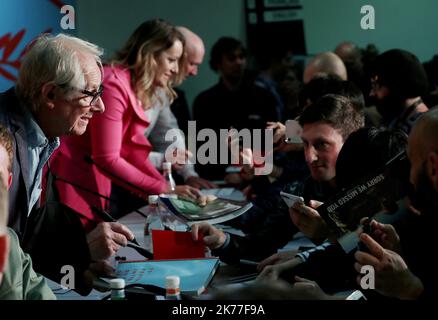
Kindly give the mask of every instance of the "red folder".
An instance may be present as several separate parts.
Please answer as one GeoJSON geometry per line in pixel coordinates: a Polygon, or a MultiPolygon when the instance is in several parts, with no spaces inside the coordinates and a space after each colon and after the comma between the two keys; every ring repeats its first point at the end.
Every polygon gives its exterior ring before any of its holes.
{"type": "Polygon", "coordinates": [[[154,260],[167,259],[180,259],[205,258],[205,245],[201,236],[198,241],[193,241],[191,232],[183,232],[163,230],[152,230],[153,252],[154,256],[154,260]]]}

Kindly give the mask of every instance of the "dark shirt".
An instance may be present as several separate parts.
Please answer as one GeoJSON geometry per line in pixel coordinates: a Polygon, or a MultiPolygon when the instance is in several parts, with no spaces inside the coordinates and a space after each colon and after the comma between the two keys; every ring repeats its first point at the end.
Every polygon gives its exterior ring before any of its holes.
{"type": "MultiPolygon", "coordinates": [[[[243,85],[237,90],[231,92],[221,81],[211,88],[201,93],[196,97],[193,107],[193,117],[196,122],[196,128],[198,132],[205,128],[213,129],[218,135],[220,129],[224,129],[228,130],[232,127],[239,130],[245,128],[250,129],[265,129],[267,121],[277,121],[276,108],[276,102],[272,95],[267,91],[262,88],[256,86],[252,83],[243,85]]],[[[211,180],[224,179],[226,165],[211,164],[205,165],[197,165],[196,170],[201,176],[211,180]]],[[[217,142],[217,150],[220,150],[219,146],[221,142],[217,142]]]]}
{"type": "Polygon", "coordinates": [[[189,108],[184,91],[181,90],[177,88],[174,88],[175,92],[177,93],[177,97],[170,106],[172,112],[175,116],[177,120],[179,128],[183,131],[186,137],[187,137],[188,131],[188,123],[191,119],[189,108]]]}

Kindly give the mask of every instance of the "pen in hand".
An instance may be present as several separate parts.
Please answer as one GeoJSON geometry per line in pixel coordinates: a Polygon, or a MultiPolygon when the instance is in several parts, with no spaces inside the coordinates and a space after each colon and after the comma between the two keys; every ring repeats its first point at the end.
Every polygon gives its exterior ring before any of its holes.
{"type": "MultiPolygon", "coordinates": [[[[117,220],[113,218],[110,214],[105,211],[98,208],[94,205],[91,205],[91,208],[103,221],[108,222],[118,222],[117,220]]],[[[135,237],[131,240],[128,240],[128,241],[133,243],[138,246],[140,246],[138,242],[135,238],[135,237]]]]}

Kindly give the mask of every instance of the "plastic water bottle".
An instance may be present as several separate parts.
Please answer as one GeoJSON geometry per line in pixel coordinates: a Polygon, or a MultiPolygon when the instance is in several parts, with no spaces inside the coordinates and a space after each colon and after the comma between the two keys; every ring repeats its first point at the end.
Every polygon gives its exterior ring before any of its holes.
{"type": "Polygon", "coordinates": [[[175,180],[174,179],[172,175],[172,171],[171,170],[172,166],[170,162],[163,162],[162,167],[163,175],[170,187],[170,190],[174,191],[176,186],[175,180]]]}
{"type": "Polygon", "coordinates": [[[150,195],[148,198],[149,205],[148,210],[146,213],[147,215],[144,231],[144,235],[146,236],[150,236],[152,230],[163,230],[165,229],[163,223],[161,215],[160,208],[158,204],[158,199],[159,199],[158,195],[150,195]]]}
{"type": "Polygon", "coordinates": [[[124,300],[126,299],[125,294],[125,290],[124,292],[125,286],[125,280],[121,278],[115,278],[117,279],[112,279],[108,282],[110,282],[111,294],[111,300],[124,300]]]}
{"type": "Polygon", "coordinates": [[[181,300],[180,287],[180,280],[179,276],[166,276],[165,282],[166,288],[166,300],[181,300]]]}

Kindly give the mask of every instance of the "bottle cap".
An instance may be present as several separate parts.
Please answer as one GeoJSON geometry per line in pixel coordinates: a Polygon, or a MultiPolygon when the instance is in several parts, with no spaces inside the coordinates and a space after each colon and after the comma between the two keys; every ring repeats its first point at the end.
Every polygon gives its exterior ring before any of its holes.
{"type": "Polygon", "coordinates": [[[110,279],[110,288],[113,289],[124,289],[125,285],[125,280],[121,278],[118,278],[114,279],[110,279]]]}
{"type": "Polygon", "coordinates": [[[150,195],[149,194],[148,199],[149,204],[157,204],[158,202],[159,196],[157,195],[150,195]]]}
{"type": "Polygon", "coordinates": [[[166,288],[169,289],[175,289],[179,288],[180,283],[180,279],[179,276],[166,276],[166,288]]]}
{"type": "Polygon", "coordinates": [[[163,170],[171,170],[171,166],[172,166],[171,162],[163,162],[162,167],[163,170]]]}

